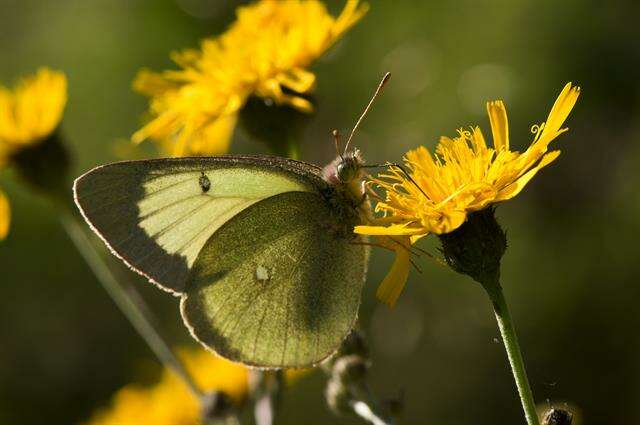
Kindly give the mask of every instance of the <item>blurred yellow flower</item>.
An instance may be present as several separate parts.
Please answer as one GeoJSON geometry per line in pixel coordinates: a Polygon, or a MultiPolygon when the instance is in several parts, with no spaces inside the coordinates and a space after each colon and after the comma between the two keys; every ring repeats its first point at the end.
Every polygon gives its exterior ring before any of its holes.
{"type": "MultiPolygon", "coordinates": [[[[158,383],[150,387],[134,384],[127,385],[118,391],[114,396],[110,407],[97,412],[87,424],[91,425],[108,425],[143,424],[166,425],[195,425],[201,423],[201,407],[198,400],[180,378],[166,368],[158,383]]],[[[248,370],[244,367],[216,356],[202,349],[182,349],[179,354],[186,368],[198,386],[204,391],[218,390],[223,392],[235,402],[240,403],[245,397],[248,391],[248,370]]]]}
{"type": "Polygon", "coordinates": [[[9,203],[5,195],[0,190],[0,240],[5,239],[8,233],[10,224],[10,210],[9,203]]]}
{"type": "MultiPolygon", "coordinates": [[[[55,130],[61,120],[67,98],[67,82],[64,74],[47,68],[40,68],[35,75],[23,78],[13,89],[0,85],[0,168],[6,165],[12,155],[24,148],[31,146],[44,140],[55,130]]],[[[0,190],[0,240],[4,239],[8,233],[10,221],[10,210],[8,200],[0,190]]]]}
{"type": "Polygon", "coordinates": [[[0,166],[5,163],[10,155],[21,148],[41,141],[53,132],[61,121],[67,98],[67,82],[64,74],[47,68],[40,68],[35,75],[26,77],[12,90],[0,85],[0,166]]]}
{"type": "Polygon", "coordinates": [[[278,104],[286,104],[304,112],[310,112],[313,106],[301,95],[310,93],[315,87],[315,75],[306,68],[330,47],[367,12],[368,7],[357,0],[349,0],[337,19],[331,16],[319,0],[262,0],[250,5],[239,7],[236,12],[237,20],[219,37],[202,40],[200,49],[189,49],[172,54],[172,59],[181,69],[158,73],[145,70],[139,72],[133,84],[135,90],[149,98],[150,121],[131,137],[136,144],[148,138],[159,141],[168,154],[178,156],[191,154],[209,155],[226,153],[237,119],[237,114],[251,94],[268,99],[278,104]]]}
{"type": "Polygon", "coordinates": [[[505,106],[502,101],[488,102],[487,107],[493,138],[493,148],[488,147],[479,127],[472,127],[468,130],[460,129],[456,138],[442,137],[433,157],[425,147],[420,147],[407,153],[404,160],[410,178],[399,168],[391,167],[387,173],[370,180],[386,192],[386,200],[377,202],[376,211],[383,212],[385,216],[375,219],[370,225],[356,226],[355,233],[392,237],[396,242],[396,260],[390,272],[380,286],[376,295],[384,302],[393,305],[405,284],[410,264],[409,252],[402,242],[409,244],[430,233],[441,234],[452,232],[465,222],[468,213],[485,209],[491,205],[510,199],[518,194],[540,169],[554,161],[560,154],[559,149],[547,153],[550,142],[569,129],[561,127],[577,101],[581,89],[568,83],[557,98],[545,123],[531,127],[535,139],[524,153],[510,150],[508,122],[505,106]]]}

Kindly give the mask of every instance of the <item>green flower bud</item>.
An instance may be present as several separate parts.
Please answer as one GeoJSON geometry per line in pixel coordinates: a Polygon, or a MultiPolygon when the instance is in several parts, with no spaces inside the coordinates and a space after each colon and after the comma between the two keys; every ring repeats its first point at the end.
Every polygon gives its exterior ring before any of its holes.
{"type": "Polygon", "coordinates": [[[551,408],[545,414],[543,418],[542,425],[571,425],[573,420],[573,414],[566,410],[551,408]]]}
{"type": "MultiPolygon", "coordinates": [[[[299,142],[306,127],[310,120],[310,114],[301,111],[287,104],[276,104],[273,100],[252,96],[247,101],[240,113],[240,124],[249,136],[265,144],[274,155],[296,158],[299,154],[299,142]]],[[[300,94],[295,95],[311,100],[311,99],[300,94]]]]}
{"type": "Polygon", "coordinates": [[[484,286],[496,284],[499,280],[501,259],[507,248],[506,234],[495,219],[494,208],[488,208],[469,215],[467,221],[455,231],[439,236],[442,244],[442,252],[447,263],[456,272],[467,275],[484,286]]]}
{"type": "Polygon", "coordinates": [[[58,199],[66,199],[70,197],[71,184],[69,170],[71,161],[69,153],[61,138],[59,131],[55,131],[45,139],[35,144],[29,145],[15,151],[10,157],[10,161],[15,167],[21,178],[34,188],[58,199]]]}

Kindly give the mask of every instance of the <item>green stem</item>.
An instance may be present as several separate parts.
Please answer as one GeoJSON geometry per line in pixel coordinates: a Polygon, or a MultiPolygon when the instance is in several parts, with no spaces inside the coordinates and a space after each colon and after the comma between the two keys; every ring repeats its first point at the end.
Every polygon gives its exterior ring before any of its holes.
{"type": "Polygon", "coordinates": [[[298,144],[296,140],[292,140],[291,136],[289,142],[288,140],[287,157],[291,159],[298,160],[300,155],[299,148],[298,144]]]}
{"type": "Polygon", "coordinates": [[[198,399],[202,399],[203,395],[193,381],[190,376],[164,340],[152,325],[150,321],[143,313],[140,307],[117,281],[88,237],[85,231],[74,216],[69,211],[62,211],[60,219],[67,233],[72,241],[107,293],[165,367],[172,369],[185,383],[198,399]]]}
{"type": "Polygon", "coordinates": [[[539,420],[536,411],[535,403],[526,372],[523,359],[512,320],[501,285],[499,283],[484,286],[493,304],[495,315],[515,381],[526,419],[528,425],[539,425],[539,420]]]}

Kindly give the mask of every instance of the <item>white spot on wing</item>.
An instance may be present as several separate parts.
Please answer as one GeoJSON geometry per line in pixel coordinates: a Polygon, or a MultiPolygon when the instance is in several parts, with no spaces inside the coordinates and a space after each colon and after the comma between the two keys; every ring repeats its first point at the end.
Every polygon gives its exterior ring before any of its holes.
{"type": "Polygon", "coordinates": [[[258,265],[255,270],[255,279],[260,283],[264,283],[270,280],[271,279],[271,275],[270,271],[266,267],[262,265],[258,265]]]}

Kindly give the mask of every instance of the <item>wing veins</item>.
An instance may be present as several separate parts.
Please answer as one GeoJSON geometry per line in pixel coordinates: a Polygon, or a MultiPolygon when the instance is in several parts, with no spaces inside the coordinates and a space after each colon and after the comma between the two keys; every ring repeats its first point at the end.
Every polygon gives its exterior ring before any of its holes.
{"type": "MultiPolygon", "coordinates": [[[[290,293],[286,296],[285,317],[285,329],[284,338],[283,351],[280,364],[282,367],[284,364],[284,359],[286,351],[287,343],[287,338],[289,330],[289,312],[290,298],[291,298],[290,293]]],[[[312,242],[308,242],[305,249],[299,257],[296,261],[296,266],[292,272],[290,273],[288,281],[290,282],[292,279],[294,271],[296,270],[301,261],[307,254],[311,246],[312,242]]],[[[255,342],[254,344],[254,355],[255,353],[255,342]]]]}
{"type": "Polygon", "coordinates": [[[168,208],[170,208],[180,204],[180,203],[194,199],[198,197],[210,197],[201,193],[197,193],[188,197],[177,200],[165,205],[159,207],[143,215],[137,217],[142,221],[152,217],[168,208]]]}
{"type": "MultiPolygon", "coordinates": [[[[239,294],[237,294],[232,291],[225,299],[219,307],[213,314],[210,321],[213,322],[216,320],[218,314],[227,304],[231,298],[241,299],[243,297],[255,287],[250,285],[239,294]],[[232,295],[237,295],[236,298],[232,295]]],[[[234,324],[232,330],[234,330],[248,309],[257,301],[260,296],[270,292],[274,288],[270,288],[258,294],[258,295],[253,301],[248,303],[243,309],[242,313],[234,324]]],[[[235,252],[245,246],[238,246],[224,253],[225,256],[235,252]]],[[[289,235],[292,233],[286,233],[271,241],[272,244],[289,235]]],[[[226,324],[220,331],[220,335],[224,335],[230,324],[226,324]]],[[[299,232],[305,230],[301,226],[299,232]]]]}
{"type": "Polygon", "coordinates": [[[178,225],[185,221],[187,219],[191,217],[204,207],[208,205],[216,199],[214,198],[209,199],[205,198],[205,201],[201,203],[196,207],[187,213],[160,230],[150,235],[149,235],[152,239],[156,239],[164,235],[169,231],[170,231],[178,225]]]}
{"type": "MultiPolygon", "coordinates": [[[[172,227],[178,223],[176,222],[182,221],[194,214],[198,210],[204,206],[209,204],[212,200],[207,198],[207,201],[199,205],[194,209],[190,211],[187,215],[181,217],[164,228],[152,235],[147,235],[155,241],[158,247],[162,249],[166,252],[169,253],[164,247],[157,242],[156,238],[161,236],[165,234],[169,227],[172,227]],[[162,233],[162,235],[159,234],[162,233]]],[[[137,259],[138,264],[142,265],[155,253],[153,250],[149,250],[145,255],[137,259]]]]}
{"type": "MultiPolygon", "coordinates": [[[[189,245],[196,239],[204,233],[205,231],[210,229],[210,226],[203,228],[186,243],[181,246],[176,252],[181,253],[183,252],[184,248],[188,245],[189,245]]],[[[220,216],[224,214],[237,207],[238,205],[239,204],[235,204],[226,209],[221,213],[216,215],[220,216]]],[[[236,198],[239,199],[246,199],[244,198],[236,198]]],[[[213,198],[216,199],[220,199],[218,198],[213,198]]]]}

